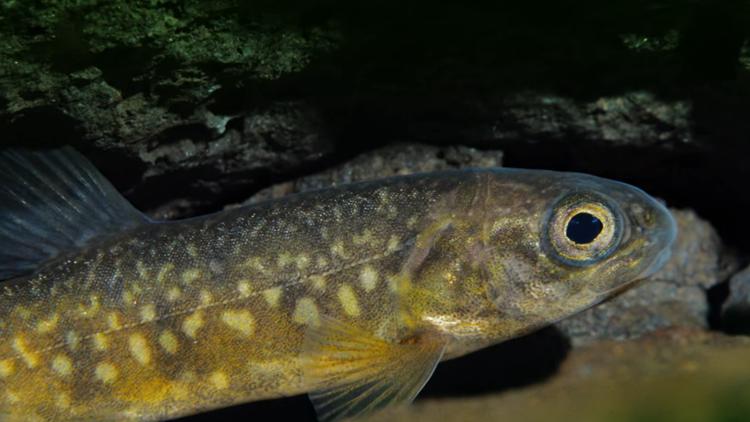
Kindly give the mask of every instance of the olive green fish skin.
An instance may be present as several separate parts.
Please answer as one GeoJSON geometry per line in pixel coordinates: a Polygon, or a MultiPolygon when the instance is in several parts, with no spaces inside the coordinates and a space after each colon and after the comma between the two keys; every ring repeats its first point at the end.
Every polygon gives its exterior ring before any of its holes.
{"type": "Polygon", "coordinates": [[[243,402],[297,394],[334,385],[312,385],[304,370],[306,332],[331,318],[363,329],[383,339],[396,340],[427,331],[446,339],[445,360],[529,331],[589,307],[649,273],[662,264],[674,236],[674,223],[666,209],[641,191],[627,185],[579,174],[498,169],[441,173],[389,179],[309,193],[193,219],[138,227],[99,241],[46,265],[31,277],[9,281],[0,288],[0,414],[11,420],[76,420],[164,419],[243,402]],[[579,192],[594,196],[619,214],[618,245],[604,257],[586,265],[571,265],[549,247],[550,216],[559,201],[579,192]]]}

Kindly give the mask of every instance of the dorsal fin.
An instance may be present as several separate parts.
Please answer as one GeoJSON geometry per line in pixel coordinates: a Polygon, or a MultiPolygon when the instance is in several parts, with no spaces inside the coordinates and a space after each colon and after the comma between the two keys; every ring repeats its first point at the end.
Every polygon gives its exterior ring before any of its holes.
{"type": "Polygon", "coordinates": [[[114,188],[85,158],[70,147],[41,151],[22,149],[0,150],[0,280],[6,279],[32,272],[42,263],[64,253],[82,247],[93,238],[106,234],[111,234],[149,222],[147,218],[126,201],[114,188]]]}

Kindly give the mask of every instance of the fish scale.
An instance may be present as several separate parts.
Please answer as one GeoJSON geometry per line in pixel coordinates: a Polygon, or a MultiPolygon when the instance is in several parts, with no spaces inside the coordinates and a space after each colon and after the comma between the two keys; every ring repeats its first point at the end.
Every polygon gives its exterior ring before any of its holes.
{"type": "Polygon", "coordinates": [[[515,336],[595,304],[616,286],[630,283],[660,264],[674,236],[674,223],[661,205],[634,187],[584,175],[495,169],[449,172],[402,177],[338,187],[175,222],[154,222],[139,216],[83,158],[69,148],[50,152],[11,151],[0,158],[23,168],[29,179],[50,180],[63,172],[68,176],[57,185],[24,187],[11,177],[12,198],[37,198],[31,207],[0,208],[0,217],[30,222],[0,233],[0,245],[28,244],[23,228],[36,227],[34,242],[50,241],[46,254],[35,253],[20,261],[0,260],[0,272],[18,276],[4,283],[0,292],[0,420],[165,419],[249,401],[309,392],[321,420],[331,420],[368,413],[386,405],[411,402],[439,362],[515,336]],[[650,219],[620,217],[617,224],[627,225],[630,236],[601,262],[581,267],[569,266],[547,249],[543,235],[559,200],[584,190],[594,192],[619,214],[623,204],[639,203],[638,212],[650,213],[650,219]],[[87,221],[83,213],[91,213],[95,198],[106,204],[99,217],[87,221]],[[65,197],[61,192],[74,192],[84,186],[88,194],[65,197]],[[652,221],[652,227],[634,227],[635,221],[652,221]],[[55,224],[62,211],[69,225],[55,224]],[[124,221],[120,231],[112,227],[117,219],[124,221]]]}

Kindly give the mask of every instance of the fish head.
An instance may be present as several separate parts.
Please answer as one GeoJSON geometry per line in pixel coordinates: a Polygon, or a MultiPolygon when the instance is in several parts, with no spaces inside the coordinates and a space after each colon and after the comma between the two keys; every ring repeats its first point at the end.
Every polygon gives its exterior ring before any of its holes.
{"type": "Polygon", "coordinates": [[[676,235],[676,223],[664,205],[636,187],[623,183],[583,174],[540,171],[499,170],[487,175],[483,195],[482,247],[480,256],[474,257],[485,274],[486,291],[499,317],[505,322],[514,321],[508,327],[526,331],[556,321],[592,306],[651,275],[665,263],[676,235]]]}

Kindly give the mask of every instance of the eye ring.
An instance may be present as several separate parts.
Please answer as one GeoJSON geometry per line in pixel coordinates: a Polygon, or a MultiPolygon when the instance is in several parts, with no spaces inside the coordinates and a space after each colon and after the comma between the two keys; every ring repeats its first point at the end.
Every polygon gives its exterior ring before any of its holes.
{"type": "Polygon", "coordinates": [[[601,196],[588,193],[576,193],[566,196],[555,204],[548,218],[544,231],[545,245],[548,252],[564,264],[575,266],[587,266],[606,258],[614,251],[622,238],[623,226],[624,221],[618,209],[608,204],[612,202],[601,196]]]}

